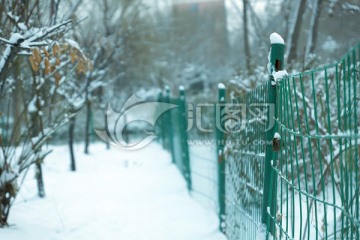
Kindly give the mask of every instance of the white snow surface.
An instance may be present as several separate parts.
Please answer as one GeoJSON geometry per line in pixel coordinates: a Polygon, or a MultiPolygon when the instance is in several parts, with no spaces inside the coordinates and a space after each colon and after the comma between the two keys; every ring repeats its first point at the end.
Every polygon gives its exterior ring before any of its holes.
{"type": "MultiPolygon", "coordinates": [[[[258,226],[258,230],[256,234],[256,240],[265,240],[266,238],[266,228],[267,228],[265,224],[262,224],[258,226]]],[[[268,239],[271,240],[273,239],[273,236],[270,234],[269,233],[268,239]]]]}
{"type": "Polygon", "coordinates": [[[278,33],[275,32],[270,35],[270,40],[271,44],[285,44],[285,43],[283,39],[278,33]]]}
{"type": "Polygon", "coordinates": [[[44,164],[44,178],[47,196],[43,199],[38,198],[36,194],[36,182],[34,178],[34,171],[29,173],[11,211],[8,228],[0,229],[0,240],[56,240],[60,239],[73,240],[83,239],[90,240],[95,239],[148,240],[223,240],[227,239],[218,230],[218,222],[216,214],[212,211],[205,208],[190,197],[186,188],[186,183],[177,169],[171,162],[169,154],[162,150],[161,146],[155,143],[142,150],[134,151],[105,150],[104,144],[91,144],[91,155],[83,155],[83,145],[75,146],[78,172],[69,172],[68,146],[61,146],[51,147],[55,150],[49,155],[44,164]]]}

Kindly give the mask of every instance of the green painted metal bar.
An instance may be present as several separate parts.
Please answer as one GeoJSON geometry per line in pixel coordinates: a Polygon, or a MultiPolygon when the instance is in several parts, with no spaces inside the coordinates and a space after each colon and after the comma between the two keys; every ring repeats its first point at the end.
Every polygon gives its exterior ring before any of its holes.
{"type": "MultiPolygon", "coordinates": [[[[158,135],[159,135],[159,138],[156,140],[164,147],[163,145],[164,141],[164,136],[165,138],[164,132],[162,128],[163,128],[163,116],[160,116],[159,119],[158,119],[156,124],[157,128],[156,130],[158,135]]],[[[162,93],[161,90],[158,94],[157,98],[157,102],[159,102],[159,103],[163,101],[162,97],[162,93]]],[[[156,110],[159,111],[159,110],[160,109],[156,110]]]]}
{"type": "Polygon", "coordinates": [[[187,182],[187,186],[189,191],[193,190],[192,189],[191,168],[190,163],[189,148],[188,144],[187,127],[187,112],[186,103],[185,90],[183,86],[180,86],[179,88],[180,102],[179,106],[180,132],[181,145],[182,153],[181,151],[182,157],[181,155],[184,168],[184,176],[187,182]]]}
{"type": "MultiPolygon", "coordinates": [[[[356,71],[353,71],[353,88],[354,92],[353,93],[353,98],[355,102],[354,105],[354,114],[355,134],[357,135],[359,134],[359,130],[356,126],[359,121],[358,120],[358,105],[356,102],[356,100],[360,102],[360,97],[358,97],[357,90],[360,78],[359,73],[356,73],[356,71]]],[[[356,191],[359,196],[360,186],[360,184],[356,184],[360,182],[360,176],[359,172],[360,168],[360,163],[359,159],[360,151],[358,151],[355,155],[354,161],[355,171],[355,182],[356,186],[355,193],[356,195],[356,191]]],[[[354,213],[356,219],[357,218],[360,223],[360,210],[359,205],[360,197],[355,198],[355,210],[354,208],[355,214],[354,213]]],[[[354,67],[360,59],[357,59],[358,56],[359,58],[359,54],[357,56],[355,49],[352,52],[352,60],[354,67]]],[[[358,227],[355,234],[356,234],[355,238],[360,240],[360,227],[358,227]]],[[[359,140],[360,139],[355,139],[355,146],[360,145],[359,140]]],[[[360,47],[359,49],[359,53],[360,53],[360,47]]]]}
{"type": "MultiPolygon", "coordinates": [[[[305,92],[304,81],[305,81],[304,76],[300,75],[299,78],[300,88],[296,93],[300,90],[301,98],[299,94],[295,95],[300,97],[295,97],[297,99],[299,98],[299,102],[296,102],[297,110],[298,121],[298,125],[305,130],[308,135],[310,134],[309,121],[309,117],[307,113],[308,109],[306,100],[305,96],[305,92]],[[302,120],[299,107],[301,104],[304,114],[304,120],[302,120]],[[305,126],[303,127],[302,125],[305,121],[305,126]]],[[[307,157],[310,159],[310,164],[314,163],[312,153],[313,155],[312,145],[310,141],[307,141],[307,145],[303,138],[301,141],[302,162],[304,174],[306,176],[309,176],[311,171],[308,171],[307,157]],[[307,152],[309,152],[309,156],[307,156],[307,152]]],[[[308,239],[310,236],[310,227],[309,229],[310,221],[310,212],[312,207],[312,203],[308,196],[306,196],[306,213],[304,226],[306,231],[302,232],[304,240],[307,233],[308,239]]],[[[310,180],[306,177],[304,183],[305,181],[305,191],[309,193],[309,184],[310,180]]],[[[326,209],[323,210],[326,212],[326,209]]],[[[312,178],[314,179],[314,175],[312,178]]],[[[313,190],[316,191],[316,189],[313,190]]]]}
{"type": "MultiPolygon", "coordinates": [[[[276,163],[277,157],[277,153],[273,151],[273,147],[267,143],[266,147],[265,156],[264,186],[263,193],[262,218],[262,222],[267,224],[267,232],[269,232],[273,235],[275,235],[275,223],[273,219],[268,216],[268,209],[271,216],[276,216],[277,178],[272,170],[272,163],[276,163]]],[[[277,117],[276,94],[276,85],[274,85],[274,79],[272,75],[274,71],[278,71],[283,70],[284,64],[284,57],[285,45],[277,43],[271,45],[270,56],[270,63],[271,69],[268,83],[267,84],[267,94],[268,104],[275,106],[275,115],[271,116],[269,110],[268,118],[268,122],[272,119],[277,117]]],[[[277,124],[274,124],[266,133],[266,143],[273,141],[274,135],[277,131],[277,124]]]]}
{"type": "MultiPolygon", "coordinates": [[[[164,122],[165,128],[168,135],[167,147],[171,154],[172,159],[172,163],[175,163],[175,155],[173,142],[174,136],[174,131],[172,127],[173,127],[171,123],[172,123],[172,116],[170,111],[169,111],[165,113],[166,115],[166,119],[164,122]]],[[[171,103],[170,89],[167,85],[165,88],[165,102],[167,103],[171,103]]]]}
{"type": "Polygon", "coordinates": [[[218,191],[219,213],[219,227],[222,232],[226,233],[225,219],[226,209],[226,204],[225,200],[226,196],[225,189],[225,165],[226,163],[224,158],[224,154],[223,150],[224,150],[225,141],[224,137],[225,135],[223,130],[225,129],[224,123],[222,120],[221,122],[222,116],[225,112],[225,94],[226,90],[224,85],[220,83],[218,87],[218,105],[216,108],[216,114],[215,112],[216,120],[216,128],[217,148],[218,170],[218,191]]]}
{"type": "MultiPolygon", "coordinates": [[[[311,78],[311,84],[313,99],[313,106],[318,106],[317,105],[316,91],[315,84],[315,78],[314,73],[312,73],[311,78]]],[[[318,215],[318,211],[317,207],[318,207],[317,201],[314,201],[315,227],[317,229],[319,229],[318,215]]],[[[312,157],[311,159],[312,167],[312,171],[313,177],[312,177],[314,189],[313,191],[316,192],[317,190],[316,184],[315,181],[316,180],[315,176],[314,161],[312,157]]],[[[316,107],[314,109],[315,127],[316,134],[319,134],[319,125],[317,120],[318,118],[318,112],[316,107]]],[[[321,159],[321,152],[320,145],[321,147],[320,139],[317,139],[316,143],[317,149],[316,149],[318,154],[317,155],[318,159],[321,159]]],[[[318,234],[316,234],[316,240],[319,238],[318,234]]],[[[310,145],[310,140],[309,143],[310,145]]]]}

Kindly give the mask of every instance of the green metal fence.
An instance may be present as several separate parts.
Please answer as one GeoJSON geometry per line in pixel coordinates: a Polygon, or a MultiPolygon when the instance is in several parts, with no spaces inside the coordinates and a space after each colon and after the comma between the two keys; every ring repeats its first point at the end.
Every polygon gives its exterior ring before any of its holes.
{"type": "Polygon", "coordinates": [[[360,80],[359,76],[360,64],[360,44],[349,52],[340,62],[307,72],[292,75],[284,79],[277,86],[277,110],[279,114],[276,120],[281,138],[281,149],[271,168],[276,174],[278,183],[276,215],[271,214],[271,218],[276,220],[278,238],[313,239],[360,239],[359,204],[360,166],[359,162],[360,146],[359,130],[360,102],[360,80]]]}
{"type": "Polygon", "coordinates": [[[207,141],[195,141],[187,123],[196,121],[198,110],[197,104],[193,102],[186,102],[184,90],[180,87],[179,98],[171,97],[169,89],[159,96],[159,100],[180,106],[169,111],[159,119],[158,129],[163,146],[171,152],[173,161],[178,167],[185,179],[189,190],[194,198],[210,200],[208,206],[213,208],[219,215],[219,227],[226,235],[229,240],[256,239],[261,236],[272,237],[276,239],[360,239],[360,211],[359,207],[360,165],[359,159],[360,149],[360,45],[356,46],[339,62],[316,69],[275,79],[276,73],[284,68],[284,44],[272,44],[269,58],[270,77],[260,86],[245,95],[239,95],[235,89],[225,89],[224,85],[219,85],[218,100],[204,104],[210,108],[209,114],[212,130],[207,133],[207,141]]]}

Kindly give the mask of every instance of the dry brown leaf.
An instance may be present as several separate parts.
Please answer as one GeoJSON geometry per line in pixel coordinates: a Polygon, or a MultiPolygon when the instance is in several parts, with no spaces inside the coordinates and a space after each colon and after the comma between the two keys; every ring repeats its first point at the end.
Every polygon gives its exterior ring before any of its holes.
{"type": "Polygon", "coordinates": [[[57,85],[58,87],[61,79],[61,74],[58,72],[57,71],[54,75],[56,87],[57,85]]]}
{"type": "Polygon", "coordinates": [[[29,59],[31,66],[33,71],[37,72],[39,70],[39,66],[36,62],[34,57],[32,56],[30,56],[29,59]]]}
{"type": "Polygon", "coordinates": [[[34,49],[33,47],[33,54],[35,62],[39,65],[42,60],[41,53],[39,49],[40,48],[35,47],[34,49]]]}
{"type": "Polygon", "coordinates": [[[49,53],[44,46],[43,48],[42,46],[42,50],[46,57],[46,58],[50,58],[50,54],[49,53]]]}
{"type": "Polygon", "coordinates": [[[46,56],[44,61],[45,69],[45,74],[50,74],[51,72],[51,65],[49,60],[46,56]]]}
{"type": "Polygon", "coordinates": [[[51,72],[54,72],[56,70],[56,66],[52,66],[52,64],[50,68],[51,72]]]}
{"type": "Polygon", "coordinates": [[[58,44],[56,44],[58,43],[54,44],[52,51],[53,49],[53,56],[55,57],[60,55],[60,48],[58,44]]]}
{"type": "Polygon", "coordinates": [[[71,49],[70,53],[71,63],[74,64],[77,59],[78,61],[78,56],[75,50],[73,49],[71,49]]]}
{"type": "Polygon", "coordinates": [[[83,73],[85,73],[85,65],[82,59],[80,59],[77,66],[77,70],[78,74],[83,73]]]}

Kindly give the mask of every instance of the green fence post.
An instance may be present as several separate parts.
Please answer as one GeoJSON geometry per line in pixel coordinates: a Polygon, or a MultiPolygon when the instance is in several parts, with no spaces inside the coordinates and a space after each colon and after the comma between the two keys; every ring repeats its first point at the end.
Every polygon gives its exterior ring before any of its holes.
{"type": "MultiPolygon", "coordinates": [[[[169,131],[170,127],[168,123],[169,123],[169,112],[165,112],[163,115],[163,123],[162,121],[163,127],[162,125],[163,132],[164,144],[164,149],[169,150],[169,131]]],[[[165,86],[163,93],[163,102],[165,103],[169,103],[170,94],[169,91],[169,87],[167,86],[165,86]]]]}
{"type": "Polygon", "coordinates": [[[187,182],[187,186],[189,191],[191,191],[192,187],[191,174],[191,170],[189,153],[188,138],[186,130],[187,130],[187,112],[185,95],[185,91],[183,86],[179,86],[180,103],[179,109],[180,117],[180,134],[182,154],[182,159],[183,165],[185,169],[184,176],[187,182]]]}
{"type": "MultiPolygon", "coordinates": [[[[157,124],[160,137],[158,138],[161,143],[162,147],[165,148],[165,139],[164,122],[164,115],[161,115],[157,121],[159,122],[157,124]]],[[[161,90],[158,95],[158,99],[157,100],[159,103],[163,102],[163,94],[161,90]]]]}
{"type": "MultiPolygon", "coordinates": [[[[266,132],[266,141],[265,162],[265,166],[263,188],[262,222],[267,225],[267,232],[275,236],[275,221],[272,217],[276,217],[276,209],[277,187],[277,177],[275,173],[272,169],[272,164],[276,164],[277,156],[277,152],[273,150],[272,142],[273,142],[274,135],[277,131],[278,126],[277,126],[276,121],[272,127],[266,132]],[[271,216],[270,218],[269,213],[271,216]]],[[[267,86],[267,97],[269,106],[274,106],[275,111],[272,117],[270,111],[268,111],[268,122],[275,122],[272,120],[277,118],[276,93],[276,83],[273,76],[273,72],[283,70],[285,45],[278,41],[271,44],[270,55],[270,59],[269,80],[267,86]]]]}
{"type": "Polygon", "coordinates": [[[216,107],[215,115],[216,119],[215,118],[216,123],[217,153],[218,165],[217,163],[218,169],[218,191],[219,213],[219,225],[220,231],[224,233],[226,232],[225,219],[225,203],[225,161],[223,152],[225,143],[224,134],[224,125],[220,118],[225,110],[225,86],[221,82],[218,86],[218,103],[216,107]]]}
{"type": "MultiPolygon", "coordinates": [[[[165,134],[167,134],[168,141],[166,142],[168,143],[167,147],[171,154],[172,159],[172,163],[175,163],[174,149],[173,142],[173,137],[172,120],[172,112],[170,111],[168,111],[164,114],[166,114],[166,118],[164,122],[163,122],[165,125],[165,134]]],[[[172,103],[170,94],[170,90],[169,86],[166,86],[165,89],[165,102],[168,103],[172,103]]]]}

